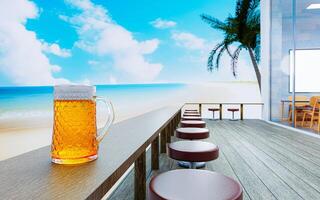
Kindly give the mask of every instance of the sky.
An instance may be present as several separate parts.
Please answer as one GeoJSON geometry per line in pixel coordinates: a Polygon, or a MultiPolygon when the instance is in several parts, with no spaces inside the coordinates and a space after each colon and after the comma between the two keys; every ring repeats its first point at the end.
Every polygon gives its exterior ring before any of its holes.
{"type": "Polygon", "coordinates": [[[0,86],[50,85],[70,83],[81,84],[110,84],[133,83],[162,83],[166,82],[183,83],[222,81],[250,81],[255,80],[251,64],[245,51],[240,56],[238,72],[239,76],[236,80],[231,73],[230,58],[226,55],[222,58],[220,70],[212,73],[207,71],[206,66],[208,54],[213,47],[223,38],[223,34],[211,28],[199,18],[201,13],[209,14],[221,20],[225,19],[229,14],[233,14],[235,7],[235,0],[189,0],[163,0],[159,1],[141,0],[61,0],[49,1],[37,0],[33,1],[25,0],[0,0],[0,86]]]}

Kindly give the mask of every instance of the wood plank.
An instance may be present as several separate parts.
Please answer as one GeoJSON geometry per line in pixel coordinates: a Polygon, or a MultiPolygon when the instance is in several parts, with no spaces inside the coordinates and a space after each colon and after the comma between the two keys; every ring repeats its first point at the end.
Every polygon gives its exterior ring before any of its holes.
{"type": "Polygon", "coordinates": [[[242,146],[244,145],[239,145],[235,139],[231,137],[232,133],[228,128],[230,124],[228,125],[224,125],[225,134],[219,136],[220,139],[226,143],[225,148],[229,148],[232,153],[237,155],[243,159],[243,160],[263,182],[263,183],[272,193],[278,199],[302,199],[301,196],[292,189],[269,168],[249,151],[242,146]]]}
{"type": "Polygon", "coordinates": [[[259,137],[259,134],[251,134],[251,132],[242,127],[238,129],[241,131],[241,135],[239,132],[234,132],[240,137],[244,137],[247,141],[243,143],[249,148],[255,150],[252,152],[260,153],[258,152],[263,152],[275,160],[284,167],[291,171],[292,175],[293,174],[314,188],[319,192],[320,190],[320,178],[319,180],[320,171],[317,167],[313,169],[318,169],[318,172],[313,172],[311,163],[305,162],[299,162],[305,160],[300,157],[293,157],[285,152],[281,151],[282,150],[275,149],[268,145],[269,143],[259,137]]]}
{"type": "Polygon", "coordinates": [[[302,161],[301,159],[302,158],[309,161],[318,166],[316,167],[319,168],[320,166],[320,159],[307,152],[303,150],[298,151],[292,146],[288,142],[280,140],[276,137],[274,136],[279,132],[270,132],[270,130],[268,129],[264,129],[258,128],[250,124],[248,124],[247,123],[246,128],[251,129],[258,131],[261,131],[261,134],[263,134],[264,139],[268,141],[270,144],[276,146],[274,147],[280,149],[284,152],[289,155],[293,154],[297,155],[301,157],[300,159],[297,160],[302,161]]]}
{"type": "Polygon", "coordinates": [[[53,164],[50,161],[50,148],[49,146],[0,162],[0,190],[1,198],[6,199],[101,199],[104,195],[144,151],[151,143],[162,129],[170,122],[180,109],[180,107],[168,107],[159,109],[134,118],[117,123],[112,126],[110,132],[101,143],[99,147],[99,157],[96,161],[81,165],[73,166],[68,166],[53,164]]]}
{"type": "Polygon", "coordinates": [[[243,137],[243,135],[238,135],[237,132],[241,129],[237,129],[233,126],[229,126],[228,128],[233,130],[233,134],[228,135],[232,137],[236,140],[228,140],[233,143],[235,148],[239,149],[243,149],[245,154],[249,152],[262,162],[274,173],[290,187],[304,199],[320,199],[320,193],[315,188],[310,185],[305,181],[295,174],[279,163],[278,162],[277,157],[270,157],[270,156],[254,146],[252,143],[247,142],[247,138],[243,137]]]}
{"type": "MultiPolygon", "coordinates": [[[[276,199],[272,192],[267,188],[261,180],[254,172],[251,168],[235,150],[231,148],[227,141],[220,135],[228,134],[219,122],[224,122],[220,121],[216,123],[215,122],[216,126],[212,127],[215,132],[214,136],[217,143],[220,147],[220,153],[224,154],[225,158],[227,159],[236,175],[251,199],[276,199]]],[[[211,122],[210,125],[211,127],[211,122]]]]}

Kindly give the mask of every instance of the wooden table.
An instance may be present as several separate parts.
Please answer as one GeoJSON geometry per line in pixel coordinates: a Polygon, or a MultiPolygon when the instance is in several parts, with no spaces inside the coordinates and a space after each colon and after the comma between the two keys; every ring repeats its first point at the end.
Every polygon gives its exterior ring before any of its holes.
{"type": "MultiPolygon", "coordinates": [[[[281,102],[281,120],[283,121],[285,120],[284,115],[284,104],[287,103],[292,103],[292,100],[284,99],[282,99],[281,102]]],[[[310,102],[307,100],[295,100],[295,103],[303,103],[307,104],[310,102]]]]}
{"type": "Polygon", "coordinates": [[[99,147],[98,159],[92,162],[80,165],[72,166],[60,165],[51,163],[50,158],[50,146],[44,147],[0,162],[0,199],[87,199],[101,199],[133,163],[135,163],[135,199],[146,199],[146,149],[151,143],[152,155],[152,169],[159,169],[159,132],[160,134],[161,152],[165,151],[168,135],[171,135],[180,120],[181,112],[179,107],[166,107],[145,114],[137,117],[114,124],[111,128],[110,132],[101,143],[99,147]]]}

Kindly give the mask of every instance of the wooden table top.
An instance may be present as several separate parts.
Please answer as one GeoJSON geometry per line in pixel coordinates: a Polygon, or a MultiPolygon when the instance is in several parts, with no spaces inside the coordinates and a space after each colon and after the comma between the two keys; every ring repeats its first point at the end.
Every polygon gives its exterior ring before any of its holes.
{"type": "Polygon", "coordinates": [[[75,166],[68,166],[55,164],[51,163],[50,156],[50,146],[44,147],[0,162],[0,199],[100,199],[106,193],[147,147],[158,134],[161,129],[167,125],[170,121],[179,111],[181,107],[167,107],[161,109],[155,110],[137,117],[114,124],[111,128],[110,132],[101,143],[99,147],[98,159],[92,162],[75,166]]]}

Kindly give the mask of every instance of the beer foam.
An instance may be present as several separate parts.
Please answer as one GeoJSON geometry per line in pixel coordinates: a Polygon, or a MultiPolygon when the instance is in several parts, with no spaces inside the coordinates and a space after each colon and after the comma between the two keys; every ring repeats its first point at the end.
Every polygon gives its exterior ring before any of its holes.
{"type": "Polygon", "coordinates": [[[95,86],[81,85],[56,85],[58,86],[54,86],[54,99],[67,100],[75,100],[88,99],[92,99],[96,94],[96,88],[95,86]]]}

